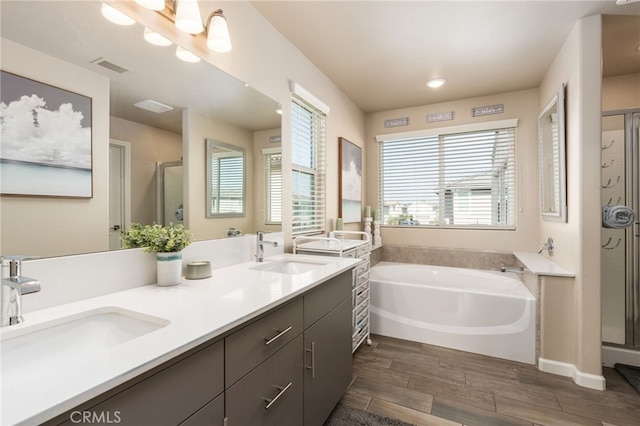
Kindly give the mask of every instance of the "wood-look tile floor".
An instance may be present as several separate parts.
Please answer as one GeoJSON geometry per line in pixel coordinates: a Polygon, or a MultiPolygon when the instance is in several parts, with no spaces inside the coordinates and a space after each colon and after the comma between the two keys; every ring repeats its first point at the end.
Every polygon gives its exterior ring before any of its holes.
{"type": "Polygon", "coordinates": [[[612,368],[604,368],[607,391],[597,391],[578,386],[569,378],[541,372],[531,365],[386,337],[374,335],[372,346],[363,345],[355,352],[352,383],[342,400],[344,404],[417,425],[485,425],[489,426],[508,425],[559,425],[640,426],[640,395],[612,368]]]}

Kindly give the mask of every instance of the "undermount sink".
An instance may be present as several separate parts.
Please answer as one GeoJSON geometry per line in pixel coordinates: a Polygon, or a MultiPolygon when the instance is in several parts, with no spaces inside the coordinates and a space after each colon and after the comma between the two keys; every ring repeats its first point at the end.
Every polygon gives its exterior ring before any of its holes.
{"type": "Polygon", "coordinates": [[[319,262],[303,260],[286,259],[276,261],[266,262],[262,265],[251,268],[250,269],[268,272],[274,272],[284,274],[302,274],[319,268],[328,264],[327,262],[319,262]]]}
{"type": "Polygon", "coordinates": [[[105,307],[35,325],[14,330],[3,330],[1,345],[2,356],[1,360],[3,381],[10,382],[20,379],[25,374],[35,377],[68,362],[69,354],[80,359],[88,359],[99,355],[116,346],[164,327],[169,324],[167,320],[115,307],[105,307]]]}

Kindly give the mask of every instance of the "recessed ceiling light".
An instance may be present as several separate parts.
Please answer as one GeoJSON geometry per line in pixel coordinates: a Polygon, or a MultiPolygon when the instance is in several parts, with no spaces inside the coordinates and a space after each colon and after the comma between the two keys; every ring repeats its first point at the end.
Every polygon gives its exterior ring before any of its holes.
{"type": "Polygon", "coordinates": [[[446,81],[445,79],[437,78],[439,79],[434,79],[427,81],[426,85],[431,88],[436,88],[440,87],[444,85],[446,81]]]}
{"type": "Polygon", "coordinates": [[[148,99],[135,103],[134,106],[143,109],[156,113],[161,113],[173,110],[174,108],[170,106],[161,103],[153,100],[148,99]]]}

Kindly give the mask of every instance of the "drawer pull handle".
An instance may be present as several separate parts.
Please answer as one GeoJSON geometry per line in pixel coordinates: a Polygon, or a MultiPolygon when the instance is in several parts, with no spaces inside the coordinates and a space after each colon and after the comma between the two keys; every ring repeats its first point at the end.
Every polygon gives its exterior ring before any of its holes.
{"type": "Polygon", "coordinates": [[[265,338],[265,346],[267,346],[269,345],[288,332],[292,330],[292,326],[289,326],[289,327],[282,331],[275,330],[277,334],[273,337],[269,339],[265,338]]]}
{"type": "Polygon", "coordinates": [[[306,369],[310,369],[312,374],[312,379],[315,379],[315,342],[311,342],[311,349],[305,349],[305,351],[311,353],[311,366],[305,366],[306,369]]]}
{"type": "Polygon", "coordinates": [[[269,400],[265,400],[266,404],[264,409],[269,409],[288,389],[292,386],[292,382],[291,382],[283,388],[282,387],[278,387],[276,388],[280,391],[279,392],[273,399],[269,400]]]}

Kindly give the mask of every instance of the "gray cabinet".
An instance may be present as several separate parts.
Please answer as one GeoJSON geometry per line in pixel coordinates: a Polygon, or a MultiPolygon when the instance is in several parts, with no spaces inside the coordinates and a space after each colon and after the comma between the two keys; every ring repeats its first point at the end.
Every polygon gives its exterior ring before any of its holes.
{"type": "Polygon", "coordinates": [[[351,335],[349,327],[344,326],[349,323],[351,316],[351,300],[347,297],[343,302],[314,324],[304,331],[305,361],[304,392],[304,426],[321,426],[328,417],[349,386],[352,376],[352,366],[351,335]]]}
{"type": "Polygon", "coordinates": [[[351,379],[351,295],[352,271],[348,271],[326,281],[307,293],[235,329],[212,344],[208,343],[174,359],[48,422],[48,425],[75,425],[82,412],[90,413],[92,424],[98,424],[190,426],[210,425],[239,426],[279,426],[322,425],[346,390],[351,379]]]}
{"type": "Polygon", "coordinates": [[[82,423],[77,420],[85,416],[93,424],[105,424],[114,423],[133,426],[148,425],[160,426],[164,425],[173,426],[180,424],[222,393],[224,389],[223,366],[223,342],[219,341],[202,349],[187,357],[114,394],[101,402],[86,405],[68,413],[60,419],[62,424],[71,425],[82,423]]]}

